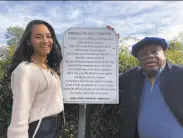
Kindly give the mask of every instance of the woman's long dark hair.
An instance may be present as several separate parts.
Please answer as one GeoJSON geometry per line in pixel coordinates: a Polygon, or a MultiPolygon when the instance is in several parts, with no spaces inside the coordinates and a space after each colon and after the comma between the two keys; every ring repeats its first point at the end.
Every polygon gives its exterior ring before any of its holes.
{"type": "Polygon", "coordinates": [[[60,64],[62,59],[61,48],[59,43],[56,37],[55,32],[52,26],[48,23],[42,20],[32,20],[27,26],[21,38],[17,48],[12,58],[12,62],[9,68],[8,74],[11,75],[11,74],[14,70],[22,61],[26,61],[31,62],[31,57],[33,53],[33,48],[26,42],[30,41],[31,37],[32,29],[34,25],[45,24],[43,25],[47,26],[51,34],[53,40],[53,44],[52,49],[48,55],[47,57],[48,65],[55,70],[55,71],[60,77],[60,64]]]}

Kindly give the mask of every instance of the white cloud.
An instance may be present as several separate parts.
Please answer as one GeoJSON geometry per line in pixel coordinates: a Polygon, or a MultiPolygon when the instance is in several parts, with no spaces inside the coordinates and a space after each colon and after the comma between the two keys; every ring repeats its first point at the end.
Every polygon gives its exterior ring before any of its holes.
{"type": "Polygon", "coordinates": [[[166,39],[172,39],[178,35],[180,31],[183,31],[183,24],[177,24],[175,27],[174,25],[167,27],[169,28],[163,28],[161,32],[158,34],[157,35],[161,37],[166,36],[166,39]]]}
{"type": "Polygon", "coordinates": [[[80,9],[77,9],[73,10],[73,11],[69,17],[68,18],[72,20],[76,20],[79,16],[81,14],[81,10],[80,9]]]}
{"type": "MultiPolygon", "coordinates": [[[[2,8],[0,8],[0,26],[1,32],[0,36],[3,36],[9,26],[21,26],[25,27],[30,20],[37,19],[41,19],[45,20],[51,24],[54,28],[57,34],[61,34],[69,28],[74,27],[105,27],[106,25],[110,25],[114,27],[117,32],[119,32],[121,37],[134,36],[138,38],[142,38],[146,36],[161,36],[170,39],[172,38],[182,30],[183,18],[182,14],[183,12],[183,7],[182,9],[183,1],[88,1],[68,1],[70,2],[62,1],[54,1],[56,2],[48,1],[44,2],[36,1],[25,1],[13,2],[7,1],[5,2],[1,1],[0,4],[2,8]]],[[[0,45],[5,42],[4,37],[0,37],[0,45]]]]}

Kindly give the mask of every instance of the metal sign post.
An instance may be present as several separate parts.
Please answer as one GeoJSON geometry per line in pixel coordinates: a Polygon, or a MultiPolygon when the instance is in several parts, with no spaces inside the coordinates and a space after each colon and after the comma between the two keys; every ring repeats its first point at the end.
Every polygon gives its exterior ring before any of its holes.
{"type": "Polygon", "coordinates": [[[86,122],[86,104],[82,105],[83,104],[79,105],[79,123],[78,134],[78,138],[85,138],[85,134],[86,122]]]}

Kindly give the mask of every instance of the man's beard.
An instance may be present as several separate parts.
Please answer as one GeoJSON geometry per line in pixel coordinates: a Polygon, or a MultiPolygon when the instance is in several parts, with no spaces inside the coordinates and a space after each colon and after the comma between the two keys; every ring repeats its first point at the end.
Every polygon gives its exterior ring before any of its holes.
{"type": "Polygon", "coordinates": [[[159,70],[147,70],[143,69],[143,70],[149,78],[156,77],[156,75],[158,71],[159,70]]]}
{"type": "Polygon", "coordinates": [[[147,72],[146,73],[149,78],[157,77],[156,76],[156,75],[158,71],[149,71],[147,72]]]}

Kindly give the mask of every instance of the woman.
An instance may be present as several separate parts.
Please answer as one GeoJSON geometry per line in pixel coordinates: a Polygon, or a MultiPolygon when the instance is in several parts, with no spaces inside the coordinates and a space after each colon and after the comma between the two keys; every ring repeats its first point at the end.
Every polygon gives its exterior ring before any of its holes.
{"type": "Polygon", "coordinates": [[[60,65],[62,58],[61,52],[61,48],[56,38],[55,32],[51,25],[44,21],[40,20],[32,20],[27,26],[23,34],[18,47],[15,52],[10,67],[9,72],[11,76],[11,85],[13,96],[13,102],[11,122],[8,128],[8,138],[54,138],[56,129],[57,114],[63,111],[64,109],[61,91],[60,84],[60,65]]]}

